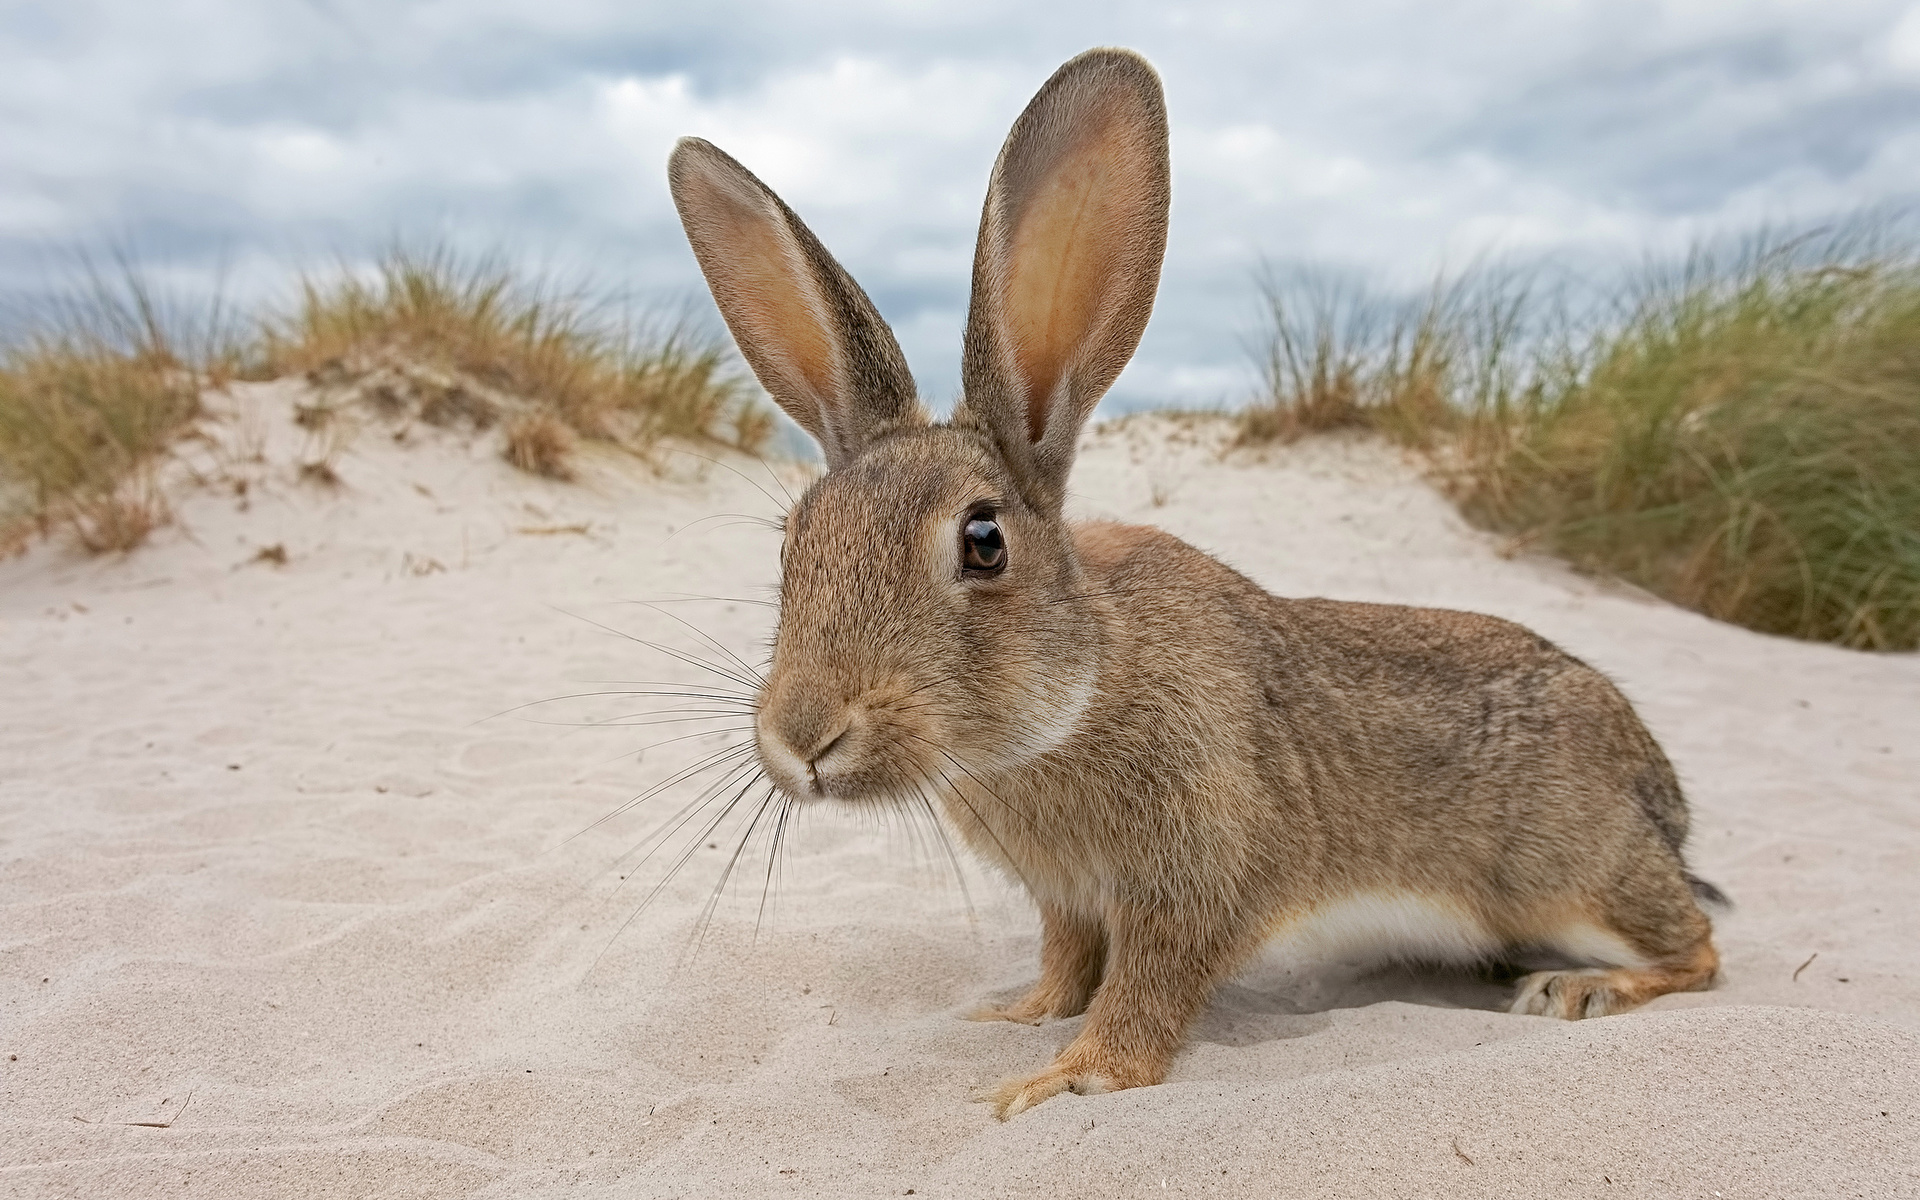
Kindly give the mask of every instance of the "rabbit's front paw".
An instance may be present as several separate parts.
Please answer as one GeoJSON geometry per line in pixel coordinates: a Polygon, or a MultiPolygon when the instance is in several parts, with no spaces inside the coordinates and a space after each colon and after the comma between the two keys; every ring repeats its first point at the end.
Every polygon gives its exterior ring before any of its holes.
{"type": "Polygon", "coordinates": [[[1166,1072],[1165,1060],[1156,1056],[1132,1056],[1097,1045],[1072,1045],[1044,1071],[1030,1078],[1009,1080],[997,1088],[975,1095],[975,1099],[991,1104],[998,1119],[1005,1120],[1063,1092],[1092,1095],[1160,1083],[1166,1072]]]}
{"type": "Polygon", "coordinates": [[[966,1019],[978,1021],[1005,1021],[1029,1025],[1038,1025],[1048,1018],[1077,1016],[1086,1009],[1084,1002],[1073,1004],[1043,989],[1038,988],[1018,1001],[1006,1005],[981,1007],[968,1014],[966,1019]]]}
{"type": "Polygon", "coordinates": [[[1068,1091],[1082,1095],[1091,1095],[1114,1090],[1116,1085],[1101,1073],[1076,1070],[1057,1063],[1032,1078],[1011,1080],[977,1097],[991,1105],[997,1118],[1004,1121],[1048,1099],[1068,1091]]]}
{"type": "Polygon", "coordinates": [[[1049,1014],[1043,1010],[1034,1009],[1027,1000],[1003,1006],[984,1006],[966,1013],[966,1020],[983,1022],[1004,1021],[1029,1025],[1039,1025],[1049,1014]]]}

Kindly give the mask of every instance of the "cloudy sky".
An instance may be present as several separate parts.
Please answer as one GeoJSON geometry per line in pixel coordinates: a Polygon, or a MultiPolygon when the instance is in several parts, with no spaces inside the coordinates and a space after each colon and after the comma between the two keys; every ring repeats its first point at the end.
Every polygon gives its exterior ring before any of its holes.
{"type": "Polygon", "coordinates": [[[131,245],[154,271],[189,289],[224,273],[230,292],[273,295],[297,268],[363,255],[397,235],[507,251],[651,301],[707,303],[666,194],[662,165],[675,137],[695,132],[727,148],[781,192],[866,286],[897,329],[929,397],[952,395],[968,265],[987,168],[1011,120],[1058,62],[1093,44],[1131,45],[1162,70],[1173,116],[1173,233],[1159,307],[1140,356],[1115,390],[1116,405],[1237,402],[1253,385],[1243,346],[1257,325],[1251,274],[1260,261],[1329,263],[1398,287],[1484,252],[1622,264],[1708,236],[1920,197],[1920,6],[1859,0],[1736,3],[1551,0],[1227,4],[868,0],[787,6],[720,0],[441,0],[65,0],[0,4],[0,298],[33,294],[73,248],[131,245]]]}

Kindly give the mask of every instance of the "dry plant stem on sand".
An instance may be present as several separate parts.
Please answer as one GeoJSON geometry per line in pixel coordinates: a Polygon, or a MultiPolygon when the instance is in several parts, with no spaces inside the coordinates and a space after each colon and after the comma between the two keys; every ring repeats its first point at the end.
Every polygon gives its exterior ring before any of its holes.
{"type": "Polygon", "coordinates": [[[972,849],[1026,887],[1043,919],[1041,978],[1024,999],[982,1016],[1021,1022],[1087,1014],[1080,1033],[1049,1067],[985,1097],[1007,1118],[1064,1091],[1094,1092],[1159,1083],[1213,989],[1274,934],[1474,962],[1543,948],[1577,964],[1522,978],[1512,1010],[1575,1019],[1623,1011],[1664,993],[1708,987],[1719,962],[1697,895],[1715,894],[1685,871],[1686,805],[1667,758],[1608,679],[1523,628],[1480,614],[1274,597],[1215,560],[1152,527],[1066,522],[1061,511],[1081,429],[1143,334],[1164,254],[1169,188],[1166,113],[1153,69],[1129,51],[1097,50],[1063,65],[1019,117],[994,167],[982,220],[963,358],[964,397],[947,425],[929,420],[895,340],[865,295],[795,215],[744,167],[705,141],[684,139],[669,163],[671,191],[703,271],[743,353],[775,400],[822,444],[829,471],[796,502],[785,523],[778,636],[754,720],[759,766],[788,801],[890,806],[932,795],[972,849]]]}
{"type": "Polygon", "coordinates": [[[506,425],[504,454],[509,463],[528,473],[561,480],[574,478],[569,462],[578,440],[569,426],[552,413],[536,411],[515,418],[506,425]]]}

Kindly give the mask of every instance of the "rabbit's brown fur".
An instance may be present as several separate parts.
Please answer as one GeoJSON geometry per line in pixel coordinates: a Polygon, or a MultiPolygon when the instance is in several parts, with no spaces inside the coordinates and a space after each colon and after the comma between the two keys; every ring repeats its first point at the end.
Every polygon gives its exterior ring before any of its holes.
{"type": "Polygon", "coordinates": [[[1607,1014],[1711,981],[1718,961],[1681,856],[1688,814],[1670,765],[1622,696],[1603,676],[1514,623],[1462,612],[1278,597],[1158,529],[1063,520],[1065,483],[1079,429],[1140,338],[1157,277],[1168,211],[1164,112],[1151,68],[1125,51],[1092,51],[1061,68],[1014,127],[989,185],[966,342],[965,399],[945,426],[926,417],[892,337],[864,294],[765,185],[710,145],[689,139],[676,151],[669,174],[688,233],[735,337],[772,395],[823,443],[830,467],[787,518],[778,640],[755,723],[762,766],[790,796],[867,803],[933,793],[970,847],[1025,885],[1043,916],[1041,977],[1027,997],[981,1015],[1028,1022],[1087,1013],[1081,1033],[1046,1071],[998,1090],[995,1110],[1006,1117],[1064,1090],[1093,1091],[1157,1083],[1213,987],[1274,936],[1428,957],[1487,960],[1539,948],[1591,966],[1527,975],[1513,1009],[1572,1018],[1607,1014]],[[960,529],[983,513],[999,525],[1010,559],[998,575],[963,568],[960,529]]]}

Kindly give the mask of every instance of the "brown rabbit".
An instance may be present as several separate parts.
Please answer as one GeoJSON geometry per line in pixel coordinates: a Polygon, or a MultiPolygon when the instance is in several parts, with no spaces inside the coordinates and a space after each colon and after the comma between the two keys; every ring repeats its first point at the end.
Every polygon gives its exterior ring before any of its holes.
{"type": "Polygon", "coordinates": [[[1018,119],[992,171],[977,250],[963,361],[964,398],[945,425],[929,419],[895,340],[867,297],[785,204],[737,162],[703,140],[683,139],[669,162],[672,193],[698,260],[740,349],[772,397],[822,444],[828,468],[786,518],[777,642],[755,721],[760,763],[789,797],[865,805],[933,794],[972,849],[1026,886],[1043,918],[1040,980],[1022,1000],[983,1015],[1023,1022],[1088,1014],[1081,1032],[1049,1068],[992,1095],[1003,1118],[1066,1090],[1085,1093],[1158,1083],[1214,986],[1276,935],[1428,959],[1486,961],[1540,949],[1586,965],[1522,978],[1512,1011],[1576,1019],[1619,1012],[1671,991],[1708,987],[1718,959],[1683,858],[1688,813],[1669,761],[1609,680],[1522,627],[1481,614],[1276,596],[1156,528],[1063,520],[1064,492],[1080,429],[1136,347],[1150,313],[1165,245],[1169,199],[1166,116],[1156,73],[1134,53],[1100,48],[1064,64],[1018,119]]]}

